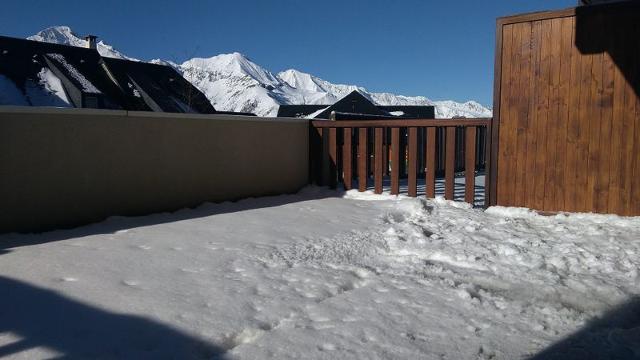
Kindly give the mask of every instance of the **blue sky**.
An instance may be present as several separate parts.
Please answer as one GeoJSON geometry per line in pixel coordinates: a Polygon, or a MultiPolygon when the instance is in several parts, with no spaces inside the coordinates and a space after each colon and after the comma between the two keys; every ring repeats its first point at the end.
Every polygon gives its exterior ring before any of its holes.
{"type": "Polygon", "coordinates": [[[274,72],[292,68],[311,73],[331,82],[361,85],[372,91],[383,91],[406,95],[423,95],[433,99],[474,100],[491,106],[492,97],[495,21],[497,17],[524,12],[564,8],[576,5],[577,0],[473,0],[451,1],[411,0],[334,0],[316,1],[294,0],[199,0],[135,0],[85,1],[67,0],[4,0],[0,17],[0,35],[25,37],[51,25],[69,25],[77,34],[94,33],[127,55],[143,59],[161,58],[181,62],[193,56],[205,57],[236,51],[243,53],[260,65],[274,72]]]}

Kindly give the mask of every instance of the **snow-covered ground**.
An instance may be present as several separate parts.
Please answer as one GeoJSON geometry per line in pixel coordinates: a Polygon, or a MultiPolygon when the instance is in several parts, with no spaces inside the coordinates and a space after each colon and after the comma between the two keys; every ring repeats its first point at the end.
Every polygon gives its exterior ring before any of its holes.
{"type": "Polygon", "coordinates": [[[306,188],[298,194],[205,205],[200,208],[137,218],[112,218],[99,224],[35,235],[0,235],[0,356],[29,359],[60,356],[76,358],[380,359],[520,359],[546,351],[561,358],[590,358],[598,354],[632,358],[640,355],[640,307],[632,307],[636,317],[622,316],[626,322],[622,325],[602,315],[640,294],[640,218],[579,214],[544,217],[525,209],[495,207],[485,211],[442,199],[429,200],[351,192],[342,194],[319,188],[306,188]],[[582,330],[561,348],[549,348],[551,344],[582,330]],[[598,317],[603,325],[592,331],[588,322],[598,317]]]}

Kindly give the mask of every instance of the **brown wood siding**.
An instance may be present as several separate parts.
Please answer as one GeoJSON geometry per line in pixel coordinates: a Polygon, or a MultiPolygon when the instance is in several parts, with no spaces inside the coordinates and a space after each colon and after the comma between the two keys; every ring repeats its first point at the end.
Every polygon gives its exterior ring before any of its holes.
{"type": "Polygon", "coordinates": [[[492,152],[495,159],[492,203],[500,205],[528,207],[544,211],[573,211],[640,215],[640,41],[640,6],[636,4],[615,4],[517,16],[498,20],[496,63],[494,139],[492,152]]]}

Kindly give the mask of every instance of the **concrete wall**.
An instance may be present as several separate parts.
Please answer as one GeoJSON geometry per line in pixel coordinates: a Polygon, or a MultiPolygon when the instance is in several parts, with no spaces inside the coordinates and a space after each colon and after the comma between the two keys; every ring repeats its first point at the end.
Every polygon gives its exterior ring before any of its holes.
{"type": "Polygon", "coordinates": [[[308,183],[308,124],[305,120],[249,117],[226,115],[193,115],[103,110],[0,107],[0,232],[31,232],[95,222],[112,215],[139,215],[194,206],[206,201],[234,200],[251,196],[260,196],[295,192],[308,183]]]}

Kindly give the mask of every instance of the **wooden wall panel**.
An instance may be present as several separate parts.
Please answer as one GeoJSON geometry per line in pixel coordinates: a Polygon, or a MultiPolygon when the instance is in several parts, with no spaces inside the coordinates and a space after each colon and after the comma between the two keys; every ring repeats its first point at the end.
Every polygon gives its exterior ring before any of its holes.
{"type": "Polygon", "coordinates": [[[493,151],[495,176],[491,191],[496,194],[491,203],[509,206],[523,206],[545,211],[573,211],[640,215],[640,41],[640,6],[636,3],[619,3],[537,14],[527,14],[499,20],[496,67],[495,126],[493,151]]]}

